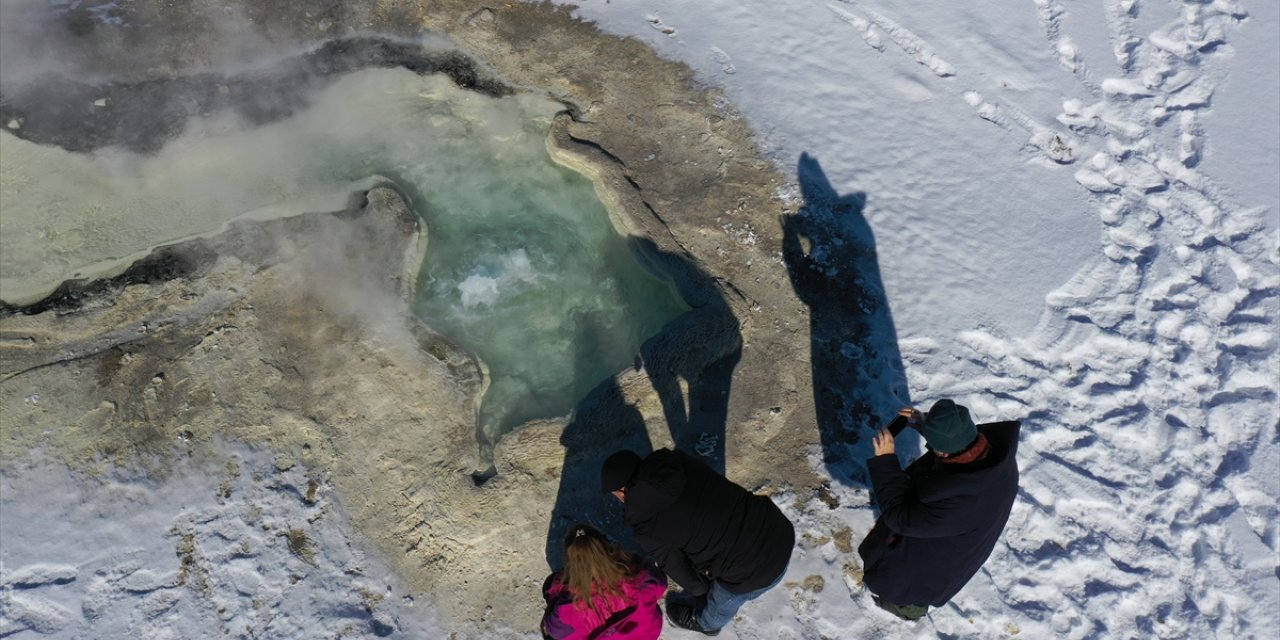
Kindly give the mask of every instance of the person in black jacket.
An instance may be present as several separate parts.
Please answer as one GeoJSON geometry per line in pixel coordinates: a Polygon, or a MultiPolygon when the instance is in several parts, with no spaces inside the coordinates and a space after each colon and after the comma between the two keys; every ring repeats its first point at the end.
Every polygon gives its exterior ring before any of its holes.
{"type": "Polygon", "coordinates": [[[1015,458],[1020,427],[1016,421],[974,425],[967,409],[947,399],[937,401],[926,415],[908,408],[899,413],[924,435],[929,451],[903,471],[895,454],[894,437],[886,428],[874,436],[875,457],[867,460],[874,493],[882,514],[858,549],[864,564],[864,584],[874,594],[876,605],[912,621],[926,615],[929,606],[940,607],[957,594],[987,560],[1007,522],[1018,488],[1018,470],[1015,458]]]}
{"type": "Polygon", "coordinates": [[[667,614],[674,625],[715,636],[744,603],[763,594],[781,581],[789,562],[795,538],[793,525],[769,498],[753,494],[723,477],[706,465],[683,452],[661,449],[642,459],[632,451],[617,451],[606,460],[601,470],[602,488],[624,503],[625,519],[634,531],[637,542],[667,575],[678,583],[688,595],[696,597],[696,605],[668,601],[667,614]]]}

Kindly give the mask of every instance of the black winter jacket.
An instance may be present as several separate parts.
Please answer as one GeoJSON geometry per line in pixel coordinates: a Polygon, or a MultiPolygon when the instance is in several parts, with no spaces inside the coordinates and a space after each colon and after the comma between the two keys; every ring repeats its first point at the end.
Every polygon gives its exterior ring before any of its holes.
{"type": "Polygon", "coordinates": [[[1014,421],[979,425],[977,429],[987,437],[990,448],[986,457],[968,464],[940,463],[931,450],[902,471],[895,456],[888,454],[871,458],[868,462],[874,492],[882,514],[858,549],[864,563],[864,582],[869,591],[896,605],[942,606],[961,590],[988,558],[1008,520],[1019,487],[1016,454],[1020,423],[1014,421]]]}
{"type": "Polygon", "coordinates": [[[793,525],[768,498],[755,495],[728,480],[698,460],[682,452],[663,449],[654,452],[643,460],[626,492],[625,517],[634,530],[637,542],[664,571],[692,596],[706,594],[710,579],[718,580],[731,593],[745,593],[769,586],[786,569],[794,544],[793,525]]]}

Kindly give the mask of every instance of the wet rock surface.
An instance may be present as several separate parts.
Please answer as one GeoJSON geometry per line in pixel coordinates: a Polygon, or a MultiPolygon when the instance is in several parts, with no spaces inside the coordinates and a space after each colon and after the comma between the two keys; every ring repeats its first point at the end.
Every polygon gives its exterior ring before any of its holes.
{"type": "MultiPolygon", "coordinates": [[[[739,483],[752,488],[791,487],[801,496],[818,485],[808,459],[818,448],[807,351],[808,313],[793,292],[783,261],[780,217],[795,210],[775,195],[786,179],[758,155],[749,129],[716,92],[696,85],[687,67],[660,59],[640,43],[607,35],[550,5],[443,2],[246,2],[235,9],[260,39],[284,50],[354,33],[445,34],[493,86],[548,93],[567,106],[547,143],[557,160],[592,177],[619,231],[637,239],[636,250],[673,279],[692,310],[645,344],[635,367],[605,382],[582,401],[571,420],[536,421],[502,439],[495,453],[496,477],[476,486],[475,414],[485,377],[475,360],[406,315],[408,282],[426,248],[406,205],[393,189],[375,189],[347,212],[234,224],[222,235],[167,247],[113,280],[67,284],[45,302],[0,312],[0,393],[6,461],[37,445],[78,466],[90,466],[102,455],[163,469],[165,457],[195,451],[219,437],[302,451],[307,465],[327,470],[355,524],[458,629],[532,628],[542,607],[538,591],[563,526],[582,518],[616,525],[618,515],[595,489],[599,462],[619,445],[640,449],[677,445],[703,454],[739,483]],[[336,291],[361,293],[356,305],[336,291]]],[[[104,68],[143,58],[162,61],[110,87],[194,77],[234,41],[225,29],[202,29],[200,19],[177,23],[159,2],[132,2],[123,27],[99,25],[73,37],[104,68]]]]}

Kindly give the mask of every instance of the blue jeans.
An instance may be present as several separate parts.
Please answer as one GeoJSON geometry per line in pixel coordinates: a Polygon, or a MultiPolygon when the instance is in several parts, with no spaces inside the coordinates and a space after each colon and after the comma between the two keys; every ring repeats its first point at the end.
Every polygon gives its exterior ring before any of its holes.
{"type": "Polygon", "coordinates": [[[698,621],[702,628],[708,630],[718,630],[731,622],[740,607],[749,601],[755,599],[779,584],[782,580],[786,573],[785,568],[770,585],[760,589],[741,594],[730,593],[718,580],[713,580],[707,595],[706,603],[698,615],[698,621]]]}

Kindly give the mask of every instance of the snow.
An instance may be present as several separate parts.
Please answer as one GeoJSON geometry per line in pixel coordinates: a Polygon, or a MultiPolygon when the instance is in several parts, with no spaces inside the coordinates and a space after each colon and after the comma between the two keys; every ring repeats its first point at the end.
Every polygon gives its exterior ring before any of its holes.
{"type": "Polygon", "coordinates": [[[1280,509],[1277,294],[1280,283],[1280,52],[1275,43],[1280,11],[1274,2],[1035,1],[1016,3],[894,3],[876,0],[746,3],[735,0],[575,1],[576,15],[691,65],[703,83],[718,86],[757,131],[766,154],[792,175],[801,152],[815,157],[839,193],[863,192],[914,400],[921,405],[952,396],[986,420],[1023,419],[1022,491],[1004,538],[985,568],[953,602],[917,624],[903,623],[876,610],[858,583],[856,555],[835,548],[829,532],[850,528],[855,546],[873,522],[866,495],[832,480],[840,508],[791,510],[803,538],[783,588],[750,605],[721,638],[968,637],[1273,637],[1280,627],[1280,509]]]}
{"type": "MultiPolygon", "coordinates": [[[[952,602],[913,624],[876,609],[862,586],[856,546],[875,520],[865,489],[832,477],[826,501],[786,494],[773,496],[796,524],[800,540],[784,584],[748,605],[720,638],[774,640],[833,638],[1271,638],[1280,630],[1280,353],[1277,349],[1280,279],[1280,64],[1280,5],[1262,0],[1034,0],[1016,3],[895,3],[884,0],[574,0],[577,15],[691,65],[702,82],[719,87],[756,130],[766,155],[791,174],[802,152],[815,157],[839,194],[863,193],[913,398],[919,407],[946,396],[968,405],[979,420],[1023,419],[1022,488],[1004,536],[986,566],[952,602]]],[[[158,482],[110,468],[97,478],[74,476],[38,458],[2,476],[0,636],[182,638],[259,637],[372,637],[392,627],[400,638],[448,637],[432,623],[431,596],[413,598],[355,538],[323,478],[234,445],[227,454],[239,471],[205,464],[158,482]],[[206,589],[178,588],[202,580],[206,589]]],[[[804,452],[816,474],[827,473],[820,449],[804,452]]],[[[742,242],[754,242],[759,229],[725,228],[742,242]]]]}
{"type": "Polygon", "coordinates": [[[163,478],[104,465],[96,476],[73,474],[36,454],[0,474],[0,538],[0,637],[179,639],[209,638],[442,637],[427,603],[419,604],[381,560],[360,546],[328,482],[287,459],[242,446],[226,446],[219,459],[198,461],[163,478]]]}

